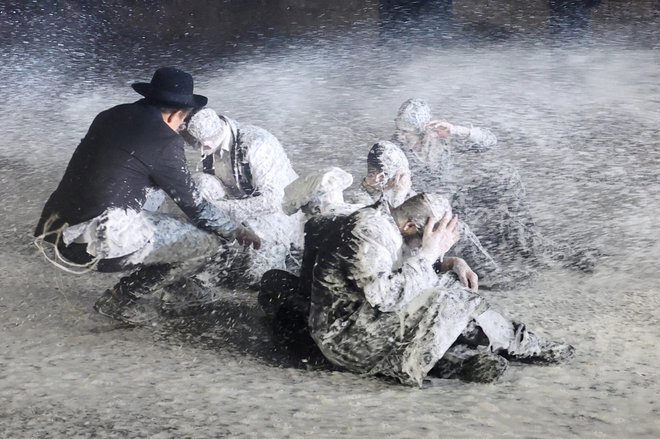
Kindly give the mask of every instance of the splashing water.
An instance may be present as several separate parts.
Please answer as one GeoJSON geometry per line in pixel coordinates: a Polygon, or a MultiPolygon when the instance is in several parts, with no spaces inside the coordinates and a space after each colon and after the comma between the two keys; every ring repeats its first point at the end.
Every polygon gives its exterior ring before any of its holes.
{"type": "MultiPolygon", "coordinates": [[[[657,222],[660,203],[660,60],[657,7],[650,0],[626,7],[625,2],[605,1],[591,11],[586,28],[573,24],[568,33],[535,30],[528,6],[509,6],[507,18],[455,0],[450,22],[435,9],[420,9],[408,19],[384,23],[374,12],[374,2],[327,28],[304,27],[304,22],[278,34],[268,27],[234,40],[193,14],[188,37],[133,32],[111,18],[123,14],[149,30],[140,1],[132,9],[109,1],[90,11],[71,2],[69,9],[5,8],[4,48],[1,54],[3,141],[0,147],[3,242],[0,308],[3,356],[0,360],[0,429],[10,437],[88,434],[175,437],[243,436],[260,430],[266,436],[304,436],[493,437],[653,437],[658,435],[659,293],[657,222]],[[162,327],[122,330],[92,314],[91,303],[117,278],[100,273],[81,279],[51,270],[29,247],[29,237],[45,199],[55,187],[77,143],[99,110],[138,98],[128,84],[149,79],[155,67],[169,63],[194,71],[197,92],[209,96],[210,106],[232,118],[268,129],[282,142],[299,174],[334,165],[351,172],[358,183],[366,172],[366,155],[373,142],[391,137],[398,105],[412,96],[428,100],[435,116],[458,124],[488,127],[498,136],[499,148],[464,160],[509,163],[520,171],[538,228],[557,241],[586,244],[607,254],[592,275],[552,269],[519,290],[483,293],[501,312],[577,347],[577,360],[563,367],[515,367],[501,383],[485,386],[446,381],[420,392],[347,373],[275,367],[287,363],[290,351],[275,345],[259,319],[253,292],[229,291],[226,307],[190,333],[172,334],[162,327]]],[[[208,2],[193,2],[199,10],[216,11],[208,2]]],[[[153,9],[159,21],[169,11],[153,9]]]]}

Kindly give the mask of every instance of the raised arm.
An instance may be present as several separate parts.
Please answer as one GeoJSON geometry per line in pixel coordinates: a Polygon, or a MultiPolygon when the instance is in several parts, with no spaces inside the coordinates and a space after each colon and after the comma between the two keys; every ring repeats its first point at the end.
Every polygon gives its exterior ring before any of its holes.
{"type": "Polygon", "coordinates": [[[398,251],[401,246],[401,237],[395,226],[389,223],[382,218],[374,217],[363,222],[363,226],[355,229],[353,233],[358,243],[353,261],[353,269],[351,274],[357,286],[363,290],[367,301],[373,306],[384,312],[394,312],[399,310],[416,297],[424,290],[433,287],[437,281],[437,276],[433,268],[433,260],[425,254],[409,257],[402,264],[398,263],[398,251]]]}
{"type": "Polygon", "coordinates": [[[400,233],[393,223],[386,224],[384,216],[374,216],[374,221],[363,221],[364,226],[354,231],[360,244],[357,248],[355,278],[357,285],[362,287],[369,303],[385,312],[399,310],[424,291],[436,285],[438,280],[433,267],[434,262],[442,259],[445,253],[454,245],[458,238],[458,219],[447,212],[441,219],[429,218],[423,230],[422,243],[415,255],[408,257],[402,261],[400,268],[396,268],[402,242],[400,233]]]}
{"type": "Polygon", "coordinates": [[[483,128],[471,126],[469,127],[452,124],[445,121],[437,120],[429,122],[427,126],[427,134],[429,130],[439,137],[444,138],[450,137],[456,149],[460,151],[466,151],[470,150],[475,151],[484,152],[496,146],[497,144],[497,138],[490,130],[483,128]]]}

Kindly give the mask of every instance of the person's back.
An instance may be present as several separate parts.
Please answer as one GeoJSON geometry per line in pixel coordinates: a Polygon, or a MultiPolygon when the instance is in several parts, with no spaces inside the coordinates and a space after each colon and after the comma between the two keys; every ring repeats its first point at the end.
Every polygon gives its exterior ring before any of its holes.
{"type": "Polygon", "coordinates": [[[68,272],[83,274],[93,269],[104,271],[134,270],[114,287],[103,294],[93,307],[101,314],[131,323],[143,323],[147,317],[138,302],[149,295],[198,269],[197,263],[216,253],[225,242],[235,240],[239,243],[259,244],[258,238],[246,227],[238,224],[228,215],[202,200],[193,182],[186,162],[183,139],[178,133],[183,122],[193,109],[206,105],[208,98],[193,93],[194,85],[192,75],[173,67],[162,67],[155,72],[150,83],[132,83],[133,89],[145,98],[134,103],[115,106],[97,116],[71,158],[61,182],[46,203],[36,229],[34,242],[49,262],[68,272]],[[177,217],[145,208],[148,193],[156,188],[162,189],[186,215],[190,221],[182,221],[177,217]],[[52,257],[46,251],[46,242],[54,244],[52,257]]]}
{"type": "MultiPolygon", "coordinates": [[[[320,349],[329,360],[336,364],[358,372],[365,372],[376,366],[387,354],[388,337],[372,336],[377,334],[394,332],[394,327],[400,324],[399,316],[387,308],[391,298],[397,295],[394,290],[410,288],[391,280],[391,275],[399,258],[397,254],[403,243],[396,226],[389,216],[387,206],[382,202],[359,210],[342,220],[326,239],[316,255],[311,285],[311,301],[309,319],[309,330],[320,349]]],[[[437,279],[429,265],[426,287],[431,287],[437,279]]]]}
{"type": "Polygon", "coordinates": [[[239,144],[248,145],[246,161],[249,163],[251,169],[256,167],[254,164],[258,162],[260,166],[258,172],[262,175],[251,175],[257,190],[262,193],[269,190],[276,190],[278,194],[277,205],[279,210],[281,210],[280,206],[284,188],[293,181],[298,178],[284,149],[278,139],[265,129],[254,125],[246,124],[242,124],[239,131],[240,133],[239,144]]]}
{"type": "Polygon", "coordinates": [[[285,332],[288,337],[308,340],[309,336],[308,325],[313,277],[317,256],[322,248],[334,248],[337,244],[337,236],[345,227],[349,217],[345,215],[313,216],[306,222],[304,228],[304,243],[301,267],[299,276],[277,269],[267,271],[262,277],[260,285],[259,302],[266,315],[273,319],[277,332],[285,332]]]}
{"type": "Polygon", "coordinates": [[[36,230],[35,235],[42,234],[45,221],[54,213],[59,214],[61,223],[77,224],[98,216],[106,209],[116,207],[140,210],[145,200],[145,189],[164,182],[157,181],[155,168],[165,168],[178,156],[183,154],[183,140],[163,122],[160,109],[139,101],[131,104],[123,104],[100,113],[95,119],[73,155],[59,185],[47,202],[36,230]]]}
{"type": "MultiPolygon", "coordinates": [[[[237,150],[242,150],[244,154],[242,166],[236,166],[235,170],[241,168],[246,175],[241,180],[252,189],[250,195],[232,203],[233,209],[238,219],[247,223],[261,236],[263,243],[273,243],[300,246],[302,238],[300,231],[300,215],[286,215],[282,210],[282,199],[284,195],[284,188],[298,177],[284,149],[278,139],[265,129],[250,124],[240,124],[237,150]]],[[[263,271],[256,271],[256,275],[259,279],[263,271]]]]}

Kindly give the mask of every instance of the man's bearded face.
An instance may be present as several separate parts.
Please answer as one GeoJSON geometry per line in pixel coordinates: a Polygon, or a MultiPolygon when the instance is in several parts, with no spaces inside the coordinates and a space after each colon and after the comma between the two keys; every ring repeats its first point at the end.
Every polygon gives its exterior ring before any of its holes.
{"type": "Polygon", "coordinates": [[[400,230],[406,246],[411,250],[416,250],[420,248],[422,244],[423,235],[424,229],[424,224],[419,224],[419,222],[413,219],[409,219],[407,223],[400,230]]]}

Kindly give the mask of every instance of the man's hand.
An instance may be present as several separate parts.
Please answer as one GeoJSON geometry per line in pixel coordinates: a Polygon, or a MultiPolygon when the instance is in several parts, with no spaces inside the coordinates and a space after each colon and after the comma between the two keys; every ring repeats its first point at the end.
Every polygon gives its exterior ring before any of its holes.
{"type": "Polygon", "coordinates": [[[437,121],[432,121],[427,124],[427,133],[431,133],[436,136],[440,138],[447,138],[451,136],[466,137],[470,135],[471,129],[468,127],[461,126],[452,124],[448,122],[436,120],[437,121]]]}
{"type": "Polygon", "coordinates": [[[452,271],[457,274],[458,278],[462,285],[473,290],[474,292],[478,291],[478,277],[477,275],[462,258],[455,257],[446,259],[453,259],[452,267],[452,271]]]}
{"type": "Polygon", "coordinates": [[[429,217],[425,226],[422,239],[422,244],[420,253],[424,254],[433,261],[441,259],[444,255],[459,239],[458,220],[458,216],[453,216],[450,212],[446,212],[439,222],[435,218],[429,217]]]}
{"type": "Polygon", "coordinates": [[[259,249],[261,245],[261,241],[258,235],[246,224],[242,223],[242,224],[238,226],[235,236],[236,240],[242,245],[246,247],[252,246],[255,250],[259,249]]]}
{"type": "Polygon", "coordinates": [[[432,121],[428,123],[426,127],[428,132],[430,132],[434,135],[440,138],[447,138],[451,135],[453,125],[445,121],[435,120],[437,121],[432,121]]]}

